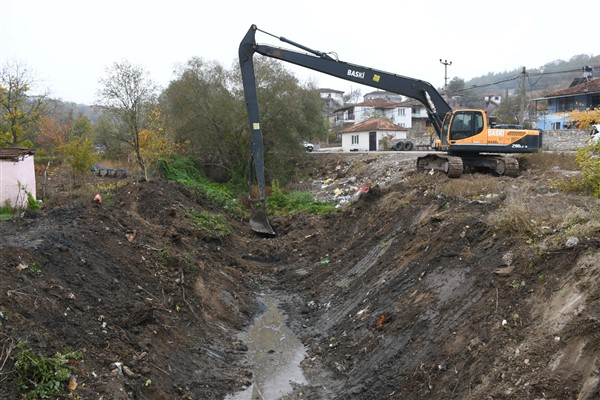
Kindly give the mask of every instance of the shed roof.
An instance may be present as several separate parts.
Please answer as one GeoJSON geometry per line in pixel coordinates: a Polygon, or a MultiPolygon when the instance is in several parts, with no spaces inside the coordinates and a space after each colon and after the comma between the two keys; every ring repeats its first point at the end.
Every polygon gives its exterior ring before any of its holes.
{"type": "Polygon", "coordinates": [[[373,131],[405,131],[409,129],[400,126],[388,120],[382,119],[378,119],[372,118],[348,127],[340,131],[340,133],[362,132],[373,131]]]}
{"type": "Polygon", "coordinates": [[[18,161],[29,155],[33,155],[35,153],[33,150],[26,148],[0,148],[0,160],[5,160],[18,161]]]}

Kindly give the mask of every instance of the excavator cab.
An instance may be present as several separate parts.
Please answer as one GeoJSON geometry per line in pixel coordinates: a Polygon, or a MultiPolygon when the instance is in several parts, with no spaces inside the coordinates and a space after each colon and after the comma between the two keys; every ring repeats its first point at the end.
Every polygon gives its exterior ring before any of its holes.
{"type": "Polygon", "coordinates": [[[484,128],[484,115],[479,111],[457,111],[452,114],[452,120],[448,134],[449,136],[449,140],[451,144],[455,141],[465,139],[481,133],[484,128]]]}

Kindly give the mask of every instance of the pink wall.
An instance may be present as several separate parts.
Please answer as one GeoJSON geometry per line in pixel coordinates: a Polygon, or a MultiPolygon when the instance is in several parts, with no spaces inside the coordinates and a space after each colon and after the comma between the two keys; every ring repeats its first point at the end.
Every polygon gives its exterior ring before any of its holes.
{"type": "Polygon", "coordinates": [[[34,157],[31,155],[26,155],[18,162],[11,160],[0,160],[0,206],[4,206],[8,200],[10,207],[27,207],[27,192],[32,194],[33,197],[36,198],[36,188],[34,162],[34,157]]]}

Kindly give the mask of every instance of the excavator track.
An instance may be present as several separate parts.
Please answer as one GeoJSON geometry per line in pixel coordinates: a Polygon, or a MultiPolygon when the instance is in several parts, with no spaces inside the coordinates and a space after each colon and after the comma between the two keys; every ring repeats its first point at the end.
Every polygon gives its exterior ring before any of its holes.
{"type": "Polygon", "coordinates": [[[445,155],[428,154],[427,156],[417,158],[417,170],[436,170],[444,172],[449,178],[458,178],[462,175],[463,169],[463,162],[460,157],[445,155]]]}
{"type": "Polygon", "coordinates": [[[505,168],[504,175],[506,176],[513,177],[517,177],[519,174],[519,164],[517,159],[513,157],[504,157],[505,168]]]}

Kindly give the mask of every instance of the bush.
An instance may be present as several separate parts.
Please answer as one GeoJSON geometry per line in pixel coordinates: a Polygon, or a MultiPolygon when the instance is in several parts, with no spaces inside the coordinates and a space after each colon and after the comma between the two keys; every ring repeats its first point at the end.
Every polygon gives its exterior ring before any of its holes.
{"type": "Polygon", "coordinates": [[[580,187],[581,190],[588,192],[595,197],[600,198],[600,141],[596,141],[577,151],[576,158],[578,164],[582,172],[582,175],[574,178],[575,187],[580,187]]]}
{"type": "MultiPolygon", "coordinates": [[[[50,396],[57,395],[64,390],[63,384],[67,382],[73,373],[67,365],[70,360],[81,359],[81,353],[77,352],[71,352],[64,354],[57,352],[53,357],[45,357],[34,354],[31,350],[23,349],[16,357],[13,369],[16,375],[17,388],[19,393],[26,399],[47,398],[50,396]]],[[[23,347],[23,343],[19,346],[23,347]]]]}

